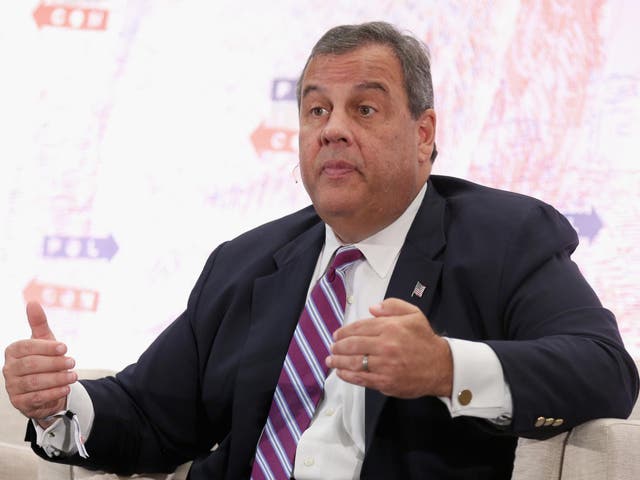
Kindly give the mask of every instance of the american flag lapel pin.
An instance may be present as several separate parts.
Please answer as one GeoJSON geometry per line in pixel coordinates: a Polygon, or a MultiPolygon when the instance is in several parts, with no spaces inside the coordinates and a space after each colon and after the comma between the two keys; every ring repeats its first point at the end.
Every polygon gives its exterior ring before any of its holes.
{"type": "Polygon", "coordinates": [[[415,286],[412,292],[411,297],[416,296],[419,298],[422,298],[422,296],[426,288],[426,286],[422,284],[422,283],[418,281],[415,286]]]}

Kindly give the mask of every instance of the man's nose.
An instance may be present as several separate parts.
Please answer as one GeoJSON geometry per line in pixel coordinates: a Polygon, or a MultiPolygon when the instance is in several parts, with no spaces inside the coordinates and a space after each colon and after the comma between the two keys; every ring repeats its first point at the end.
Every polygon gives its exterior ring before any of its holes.
{"type": "Polygon", "coordinates": [[[321,141],[323,145],[328,145],[332,143],[338,143],[342,142],[349,146],[353,141],[351,127],[348,115],[345,113],[334,109],[329,115],[329,117],[322,130],[321,135],[321,141]]]}

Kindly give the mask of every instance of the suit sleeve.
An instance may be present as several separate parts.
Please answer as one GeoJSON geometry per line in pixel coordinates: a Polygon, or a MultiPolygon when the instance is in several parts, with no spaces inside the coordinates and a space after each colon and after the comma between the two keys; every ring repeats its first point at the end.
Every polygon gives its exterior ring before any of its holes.
{"type": "Polygon", "coordinates": [[[516,232],[505,253],[500,282],[500,297],[497,303],[501,306],[505,340],[486,341],[495,351],[500,361],[513,398],[513,418],[511,429],[516,435],[533,438],[546,438],[594,418],[605,417],[627,418],[638,395],[638,375],[633,361],[625,349],[613,314],[604,308],[570,256],[578,244],[577,235],[567,220],[550,206],[542,204],[532,208],[516,232]],[[562,426],[535,426],[539,417],[562,419],[562,426]]]}
{"type": "Polygon", "coordinates": [[[114,377],[82,382],[90,396],[95,410],[95,420],[86,447],[90,456],[86,460],[76,455],[64,458],[49,459],[41,448],[36,445],[33,427],[28,428],[27,437],[36,453],[47,460],[78,465],[91,469],[98,469],[120,474],[129,474],[143,472],[171,472],[181,463],[207,453],[215,443],[217,426],[207,421],[199,401],[201,389],[199,370],[201,351],[195,336],[191,318],[199,303],[201,291],[214,264],[220,246],[210,257],[191,294],[187,310],[166,329],[141,356],[138,362],[128,367],[114,377]]]}

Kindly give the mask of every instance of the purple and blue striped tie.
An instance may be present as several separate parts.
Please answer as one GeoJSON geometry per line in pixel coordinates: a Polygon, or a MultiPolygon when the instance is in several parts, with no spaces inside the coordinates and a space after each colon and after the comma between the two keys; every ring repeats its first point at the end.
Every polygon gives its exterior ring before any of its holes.
{"type": "Polygon", "coordinates": [[[333,332],[343,324],[346,301],[345,273],[348,268],[364,256],[354,245],[339,248],[330,267],[313,288],[308,298],[290,344],[274,395],[267,421],[259,441],[251,476],[252,480],[275,480],[290,479],[293,474],[293,462],[298,442],[302,434],[309,425],[321,396],[328,371],[324,359],[329,355],[333,332]]]}

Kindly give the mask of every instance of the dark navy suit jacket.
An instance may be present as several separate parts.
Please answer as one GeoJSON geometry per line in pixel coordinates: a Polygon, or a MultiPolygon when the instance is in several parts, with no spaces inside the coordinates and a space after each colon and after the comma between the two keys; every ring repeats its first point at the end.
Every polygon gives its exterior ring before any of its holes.
{"type": "MultiPolygon", "coordinates": [[[[545,438],[597,417],[627,417],[638,393],[638,375],[632,360],[624,349],[613,315],[603,307],[569,256],[578,244],[576,233],[564,217],[548,205],[528,197],[491,189],[458,179],[432,176],[424,199],[399,256],[386,296],[400,298],[419,306],[438,333],[454,338],[483,341],[495,349],[513,396],[513,422],[502,430],[486,421],[467,417],[452,418],[438,398],[428,397],[411,400],[394,399],[368,389],[366,393],[366,450],[361,479],[509,479],[517,436],[545,438]],[[564,420],[561,426],[535,427],[540,416],[564,420]],[[417,280],[427,287],[422,298],[411,295],[417,280]]],[[[272,396],[324,239],[325,226],[311,207],[257,228],[219,247],[212,253],[191,294],[186,311],[162,333],[138,361],[113,378],[83,382],[93,401],[96,415],[92,433],[86,445],[91,457],[85,461],[76,456],[62,461],[116,472],[169,471],[185,461],[194,459],[190,479],[248,479],[257,442],[266,419],[272,396]]]]}

